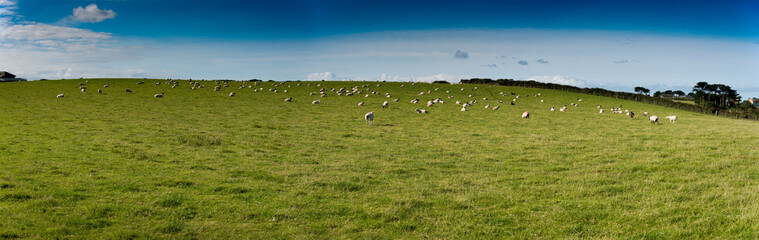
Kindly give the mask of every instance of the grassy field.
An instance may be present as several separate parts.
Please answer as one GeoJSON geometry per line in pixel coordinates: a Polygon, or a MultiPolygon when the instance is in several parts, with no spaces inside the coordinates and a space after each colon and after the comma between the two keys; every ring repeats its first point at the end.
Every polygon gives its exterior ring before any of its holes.
{"type": "Polygon", "coordinates": [[[79,93],[79,80],[0,83],[0,238],[153,239],[285,239],[368,238],[375,239],[420,238],[553,239],[557,238],[710,239],[759,239],[759,123],[717,117],[615,99],[547,90],[496,86],[358,82],[303,82],[261,83],[259,93],[234,82],[216,93],[214,81],[203,82],[205,87],[193,91],[186,80],[173,89],[163,81],[126,79],[90,79],[85,94],[79,93]],[[380,93],[376,95],[337,96],[330,88],[355,87],[380,93]],[[678,115],[678,122],[653,125],[641,114],[645,111],[658,116],[678,115]],[[609,108],[621,106],[636,113],[636,118],[610,113],[609,108]],[[461,112],[455,100],[476,100],[480,102],[461,112]],[[374,124],[367,126],[362,116],[372,110],[376,115],[374,124]],[[427,107],[424,102],[440,97],[447,103],[427,107]],[[429,114],[415,114],[414,108],[428,109],[429,114]],[[486,104],[500,105],[500,110],[484,109],[486,104]],[[567,104],[568,112],[549,111],[567,104]],[[529,119],[519,118],[524,110],[532,113],[529,119]],[[379,107],[386,99],[391,101],[389,109],[379,107]],[[326,88],[327,97],[319,97],[319,88],[326,88]],[[599,115],[596,105],[602,105],[607,112],[599,115]],[[513,93],[522,95],[512,107],[513,93]],[[417,104],[408,102],[416,97],[423,101],[417,104]],[[152,97],[164,91],[164,98],[152,97]],[[292,102],[281,101],[292,96],[292,102]]]}

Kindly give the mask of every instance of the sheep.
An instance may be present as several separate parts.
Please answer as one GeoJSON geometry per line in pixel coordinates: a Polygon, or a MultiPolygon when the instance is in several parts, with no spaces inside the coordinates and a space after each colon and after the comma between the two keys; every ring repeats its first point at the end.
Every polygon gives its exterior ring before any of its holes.
{"type": "Polygon", "coordinates": [[[461,111],[464,112],[462,111],[467,111],[467,109],[465,105],[464,107],[462,107],[461,111]]]}
{"type": "Polygon", "coordinates": [[[496,106],[491,109],[495,110],[498,110],[500,107],[501,106],[496,106]]]}
{"type": "Polygon", "coordinates": [[[427,111],[423,109],[417,109],[419,108],[415,109],[416,112],[421,114],[425,114],[429,113],[427,111]]]}
{"type": "Polygon", "coordinates": [[[649,119],[652,124],[658,124],[658,116],[650,116],[649,119]]]}
{"type": "Polygon", "coordinates": [[[382,105],[382,108],[387,108],[389,104],[389,102],[388,101],[384,101],[382,105]]]}
{"type": "Polygon", "coordinates": [[[63,98],[64,97],[64,93],[60,93],[62,94],[58,94],[57,97],[58,98],[63,98]]]}
{"type": "Polygon", "coordinates": [[[110,86],[109,85],[107,84],[102,87],[106,88],[110,86]]]}
{"type": "Polygon", "coordinates": [[[605,113],[604,112],[604,109],[600,109],[599,112],[601,114],[605,113]]]}
{"type": "Polygon", "coordinates": [[[541,103],[545,101],[543,100],[542,98],[540,101],[541,103]]]}
{"type": "Polygon", "coordinates": [[[428,107],[433,105],[434,103],[432,101],[428,101],[427,104],[428,107]]]}
{"type": "Polygon", "coordinates": [[[234,97],[235,96],[235,92],[230,92],[229,95],[229,97],[234,97]]]}
{"type": "Polygon", "coordinates": [[[488,104],[484,107],[487,109],[491,108],[490,107],[490,105],[488,104]]]}
{"type": "Polygon", "coordinates": [[[631,119],[633,119],[635,114],[631,111],[630,113],[629,111],[629,115],[631,119]]]}
{"type": "Polygon", "coordinates": [[[292,101],[292,97],[288,98],[286,98],[285,97],[284,102],[291,102],[292,101]]]}
{"type": "Polygon", "coordinates": [[[560,110],[559,108],[560,112],[565,112],[566,110],[565,106],[564,108],[560,108],[560,110]]]}
{"type": "Polygon", "coordinates": [[[126,90],[125,88],[125,92],[128,93],[132,93],[132,91],[131,90],[127,88],[126,90]]]}
{"type": "Polygon", "coordinates": [[[530,114],[528,111],[526,111],[522,114],[522,118],[529,118],[530,114]]]}
{"type": "Polygon", "coordinates": [[[320,102],[320,100],[316,100],[311,102],[313,103],[311,104],[319,104],[320,102]]]}
{"type": "Polygon", "coordinates": [[[515,103],[514,102],[510,102],[510,105],[515,105],[515,103]]]}
{"type": "Polygon", "coordinates": [[[551,107],[550,111],[553,111],[551,112],[555,111],[555,108],[554,107],[551,107]]]}
{"type": "Polygon", "coordinates": [[[671,116],[668,116],[664,117],[669,119],[671,123],[676,123],[677,119],[677,116],[673,116],[675,115],[671,116]]]}
{"type": "Polygon", "coordinates": [[[646,111],[644,111],[643,116],[648,116],[648,112],[646,111]]]}
{"type": "Polygon", "coordinates": [[[374,113],[372,112],[370,112],[365,114],[365,119],[367,123],[367,125],[370,125],[373,121],[374,117],[374,113]]]}
{"type": "Polygon", "coordinates": [[[155,94],[154,97],[158,98],[163,97],[164,93],[163,92],[159,94],[155,94]]]}
{"type": "Polygon", "coordinates": [[[97,90],[99,94],[102,94],[102,89],[99,89],[97,90]]]}
{"type": "Polygon", "coordinates": [[[362,101],[357,104],[359,106],[363,106],[364,105],[364,101],[362,101]]]}
{"type": "Polygon", "coordinates": [[[397,98],[392,101],[394,102],[399,102],[399,98],[397,98]]]}

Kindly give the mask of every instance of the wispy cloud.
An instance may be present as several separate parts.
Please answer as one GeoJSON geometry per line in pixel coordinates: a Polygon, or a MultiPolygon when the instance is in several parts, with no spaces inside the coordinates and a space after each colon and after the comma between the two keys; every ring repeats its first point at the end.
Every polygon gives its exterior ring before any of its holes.
{"type": "Polygon", "coordinates": [[[486,65],[482,65],[489,68],[496,68],[499,66],[496,64],[488,64],[486,65]]]}
{"type": "Polygon", "coordinates": [[[637,60],[630,60],[625,59],[621,60],[617,60],[612,62],[616,64],[635,63],[639,63],[639,61],[637,60]]]}
{"type": "Polygon", "coordinates": [[[528,65],[528,62],[524,60],[521,60],[517,62],[519,63],[517,64],[522,65],[528,65]]]}
{"type": "Polygon", "coordinates": [[[539,59],[535,62],[542,64],[547,64],[550,62],[548,61],[543,59],[539,59]]]}
{"type": "Polygon", "coordinates": [[[72,14],[65,18],[58,23],[65,25],[70,25],[82,23],[96,23],[104,21],[108,19],[112,19],[116,17],[116,13],[112,10],[99,9],[96,4],[91,4],[84,7],[78,7],[74,9],[72,14]]]}
{"type": "Polygon", "coordinates": [[[454,56],[455,58],[460,59],[465,59],[469,58],[469,54],[466,52],[460,51],[462,50],[457,50],[457,51],[454,56]]]}

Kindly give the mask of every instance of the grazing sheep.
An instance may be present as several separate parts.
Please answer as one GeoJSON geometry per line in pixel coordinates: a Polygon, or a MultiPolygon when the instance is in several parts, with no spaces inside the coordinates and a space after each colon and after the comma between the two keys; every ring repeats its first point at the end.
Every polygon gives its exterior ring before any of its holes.
{"type": "Polygon", "coordinates": [[[675,115],[671,116],[668,116],[664,117],[669,119],[671,123],[676,123],[677,119],[677,116],[673,116],[675,115]]]}
{"type": "Polygon", "coordinates": [[[382,105],[382,108],[387,108],[389,104],[389,102],[388,101],[384,101],[382,105]]]}
{"type": "Polygon", "coordinates": [[[651,123],[654,124],[658,124],[658,116],[650,116],[649,118],[651,123]]]}
{"type": "Polygon", "coordinates": [[[646,111],[644,111],[643,116],[648,116],[648,112],[646,111]]]}
{"type": "Polygon", "coordinates": [[[311,103],[313,104],[319,104],[320,102],[320,100],[316,100],[311,103]]]}
{"type": "Polygon", "coordinates": [[[490,105],[488,104],[484,107],[487,109],[491,108],[490,107],[490,105]]]}
{"type": "Polygon", "coordinates": [[[417,109],[419,108],[415,109],[416,112],[422,114],[424,114],[429,113],[427,111],[423,109],[417,109]]]}
{"type": "Polygon", "coordinates": [[[234,97],[235,96],[235,92],[230,92],[229,97],[234,97]]]}
{"type": "Polygon", "coordinates": [[[106,88],[110,86],[109,85],[107,84],[102,87],[106,88]]]}
{"type": "Polygon", "coordinates": [[[399,99],[397,98],[392,101],[394,102],[399,102],[399,99]]]}
{"type": "Polygon", "coordinates": [[[566,111],[566,107],[558,109],[561,111],[559,112],[565,112],[566,111]]]}
{"type": "Polygon", "coordinates": [[[284,102],[291,102],[292,101],[292,97],[288,98],[286,98],[285,97],[284,102]]]}
{"type": "Polygon", "coordinates": [[[540,101],[541,103],[545,101],[543,100],[542,98],[540,101]]]}
{"type": "Polygon", "coordinates": [[[155,94],[154,97],[158,98],[163,97],[164,92],[163,94],[163,92],[159,94],[155,94]]]}
{"type": "Polygon", "coordinates": [[[604,112],[604,109],[600,109],[599,112],[601,114],[605,113],[604,112]]]}
{"type": "Polygon", "coordinates": [[[363,106],[364,105],[364,101],[362,101],[357,104],[359,106],[363,106]]]}
{"type": "Polygon", "coordinates": [[[58,98],[63,98],[64,97],[64,93],[60,93],[62,94],[58,94],[57,97],[58,98]]]}
{"type": "Polygon", "coordinates": [[[530,114],[528,111],[526,111],[522,114],[522,118],[529,118],[530,114]]]}
{"type": "Polygon", "coordinates": [[[99,89],[97,90],[99,94],[102,94],[102,89],[99,89]]]}
{"type": "Polygon", "coordinates": [[[433,105],[435,103],[431,101],[428,101],[427,104],[428,107],[433,105]]]}
{"type": "Polygon", "coordinates": [[[510,102],[510,105],[515,105],[515,103],[514,102],[510,102]]]}
{"type": "Polygon", "coordinates": [[[125,92],[128,93],[132,93],[132,91],[131,90],[127,88],[126,90],[125,88],[125,92]]]}
{"type": "Polygon", "coordinates": [[[630,115],[631,119],[633,119],[635,114],[631,111],[630,113],[629,111],[629,117],[630,115]]]}
{"type": "Polygon", "coordinates": [[[370,113],[365,114],[365,119],[367,123],[367,125],[370,125],[373,121],[374,117],[374,113],[372,112],[368,112],[370,113]]]}
{"type": "Polygon", "coordinates": [[[498,110],[500,107],[501,106],[496,106],[491,109],[495,110],[498,110]]]}
{"type": "Polygon", "coordinates": [[[463,113],[463,111],[467,111],[467,110],[466,106],[463,106],[461,110],[463,113]]]}
{"type": "Polygon", "coordinates": [[[85,93],[86,91],[86,89],[82,88],[80,91],[80,93],[85,93]]]}
{"type": "Polygon", "coordinates": [[[551,112],[555,111],[555,108],[554,107],[551,107],[550,111],[553,111],[551,112]]]}

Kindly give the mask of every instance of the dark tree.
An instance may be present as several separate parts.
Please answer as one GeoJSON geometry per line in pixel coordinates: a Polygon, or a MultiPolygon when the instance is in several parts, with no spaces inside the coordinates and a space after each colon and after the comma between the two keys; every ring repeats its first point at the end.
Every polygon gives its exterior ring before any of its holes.
{"type": "Polygon", "coordinates": [[[694,98],[694,102],[699,105],[708,108],[717,108],[724,109],[732,107],[739,102],[740,97],[737,93],[737,91],[732,89],[731,87],[723,84],[709,84],[706,82],[698,82],[693,88],[692,93],[694,98]]]}
{"type": "Polygon", "coordinates": [[[650,90],[646,88],[639,86],[637,87],[635,87],[634,90],[636,93],[647,95],[648,95],[649,92],[650,94],[650,90]]]}

